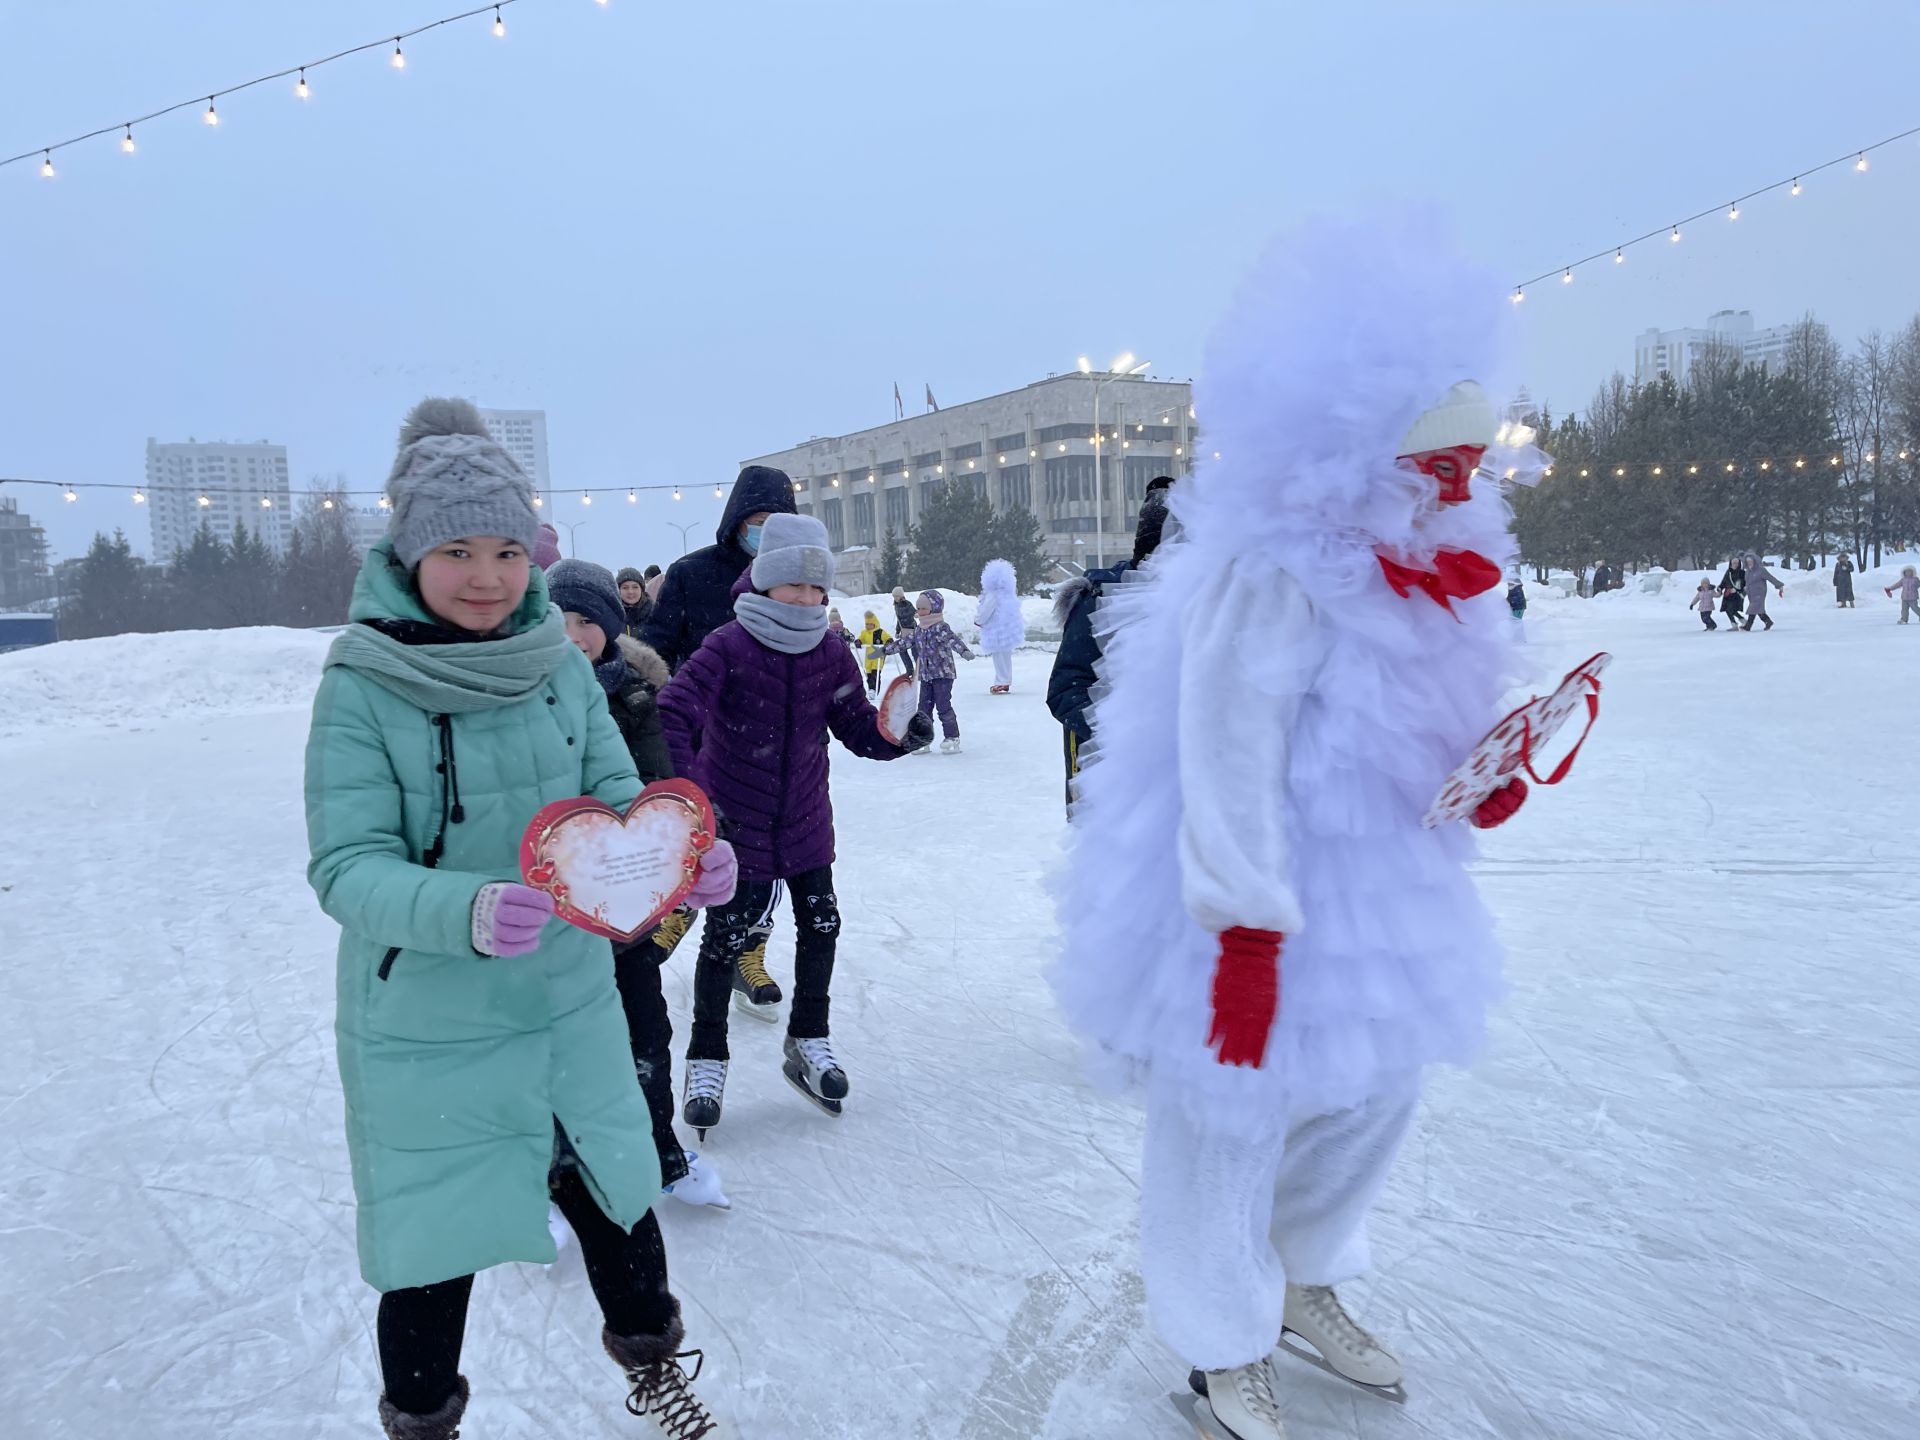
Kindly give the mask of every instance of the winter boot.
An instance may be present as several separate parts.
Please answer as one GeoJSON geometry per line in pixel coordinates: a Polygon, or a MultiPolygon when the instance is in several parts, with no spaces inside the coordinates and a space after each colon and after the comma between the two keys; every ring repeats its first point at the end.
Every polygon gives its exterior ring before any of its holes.
{"type": "Polygon", "coordinates": [[[1221,1431],[1221,1440],[1286,1440],[1286,1433],[1273,1388],[1273,1377],[1269,1362],[1265,1359],[1234,1369],[1215,1371],[1192,1371],[1189,1382],[1194,1391],[1203,1398],[1214,1425],[1221,1431]]]}
{"type": "Polygon", "coordinates": [[[785,1039],[783,1074],[802,1093],[830,1115],[840,1115],[849,1089],[847,1077],[833,1053],[830,1041],[825,1037],[800,1039],[790,1036],[785,1039]]]}
{"type": "Polygon", "coordinates": [[[724,1440],[725,1433],[691,1388],[691,1382],[698,1378],[703,1362],[702,1351],[679,1351],[684,1339],[684,1326],[677,1315],[664,1335],[621,1336],[603,1328],[603,1344],[610,1357],[621,1367],[633,1389],[625,1404],[631,1414],[651,1423],[643,1433],[667,1440],[724,1440]],[[690,1374],[678,1362],[689,1358],[695,1363],[690,1374]]]}
{"type": "Polygon", "coordinates": [[[379,1416],[385,1436],[390,1440],[458,1440],[458,1427],[469,1399],[469,1387],[465,1376],[456,1376],[455,1390],[438,1409],[428,1414],[420,1414],[399,1410],[383,1395],[379,1403],[379,1416]]]}
{"type": "Polygon", "coordinates": [[[728,1064],[725,1060],[697,1059],[689,1058],[682,1121],[696,1130],[703,1142],[708,1130],[717,1125],[721,1117],[728,1064]]]}
{"type": "Polygon", "coordinates": [[[778,1005],[782,998],[781,988],[770,976],[765,965],[767,938],[759,935],[756,943],[739,957],[732,976],[733,997],[737,1009],[771,1024],[779,1019],[778,1005]]]}
{"type": "Polygon", "coordinates": [[[670,913],[655,930],[651,938],[652,944],[663,953],[659,958],[662,962],[673,953],[691,928],[695,913],[692,908],[683,905],[670,913]]]}
{"type": "Polygon", "coordinates": [[[1404,1401],[1402,1361],[1348,1315],[1332,1287],[1291,1285],[1286,1286],[1283,1328],[1279,1347],[1354,1384],[1397,1401],[1404,1401]],[[1312,1347],[1313,1355],[1290,1341],[1296,1337],[1312,1347]]]}
{"type": "Polygon", "coordinates": [[[732,1204],[725,1193],[716,1168],[697,1151],[685,1150],[687,1174],[664,1188],[665,1193],[688,1205],[730,1209],[732,1204]]]}

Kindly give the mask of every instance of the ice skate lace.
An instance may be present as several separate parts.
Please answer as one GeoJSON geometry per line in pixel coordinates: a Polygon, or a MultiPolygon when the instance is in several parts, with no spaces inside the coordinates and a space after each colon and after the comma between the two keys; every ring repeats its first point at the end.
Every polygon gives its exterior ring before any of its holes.
{"type": "Polygon", "coordinates": [[[1273,1393],[1271,1370],[1264,1360],[1234,1371],[1232,1383],[1237,1397],[1251,1415],[1274,1424],[1278,1428],[1282,1422],[1282,1415],[1273,1393]]]}
{"type": "Polygon", "coordinates": [[[629,1412],[637,1417],[655,1416],[664,1434],[675,1440],[698,1440],[715,1432],[718,1426],[690,1388],[691,1382],[699,1377],[703,1364],[703,1351],[690,1350],[643,1368],[629,1370],[628,1375],[635,1388],[625,1403],[629,1412]],[[692,1372],[688,1374],[679,1362],[689,1359],[694,1362],[692,1372]]]}
{"type": "Polygon", "coordinates": [[[774,983],[764,964],[764,950],[755,950],[742,955],[738,962],[738,969],[742,980],[749,990],[755,990],[774,983]]]}
{"type": "Polygon", "coordinates": [[[688,1066],[687,1099],[718,1099],[723,1095],[727,1069],[725,1061],[695,1059],[688,1066]]]}
{"type": "Polygon", "coordinates": [[[815,1072],[822,1073],[841,1069],[827,1038],[798,1039],[795,1043],[804,1060],[815,1072]]]}
{"type": "Polygon", "coordinates": [[[1348,1348],[1363,1353],[1383,1355],[1387,1353],[1372,1335],[1356,1323],[1346,1311],[1331,1287],[1302,1286],[1297,1288],[1308,1311],[1325,1328],[1335,1332],[1348,1348]]]}

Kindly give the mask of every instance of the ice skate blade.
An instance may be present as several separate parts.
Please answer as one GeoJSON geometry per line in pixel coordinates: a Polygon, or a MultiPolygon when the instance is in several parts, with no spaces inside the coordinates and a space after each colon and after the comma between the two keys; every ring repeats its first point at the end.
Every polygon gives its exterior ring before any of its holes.
{"type": "Polygon", "coordinates": [[[841,1100],[827,1098],[818,1094],[807,1085],[802,1074],[793,1067],[783,1064],[782,1071],[783,1075],[796,1090],[825,1113],[838,1118],[843,1114],[843,1104],[841,1100]]]}
{"type": "Polygon", "coordinates": [[[1227,1428],[1219,1423],[1212,1414],[1210,1406],[1203,1407],[1201,1397],[1191,1392],[1173,1392],[1168,1396],[1174,1407],[1193,1427],[1200,1440],[1239,1440],[1227,1428]]]}
{"type": "Polygon", "coordinates": [[[1398,1382],[1391,1386],[1377,1386],[1355,1380],[1337,1370],[1306,1341],[1291,1330],[1283,1330],[1279,1340],[1278,1348],[1352,1387],[1396,1404],[1404,1405],[1408,1402],[1404,1383],[1398,1382]]]}
{"type": "Polygon", "coordinates": [[[735,1007],[743,1013],[769,1024],[779,1023],[780,1015],[778,1002],[762,1005],[755,1002],[744,992],[736,990],[733,994],[735,1007]]]}

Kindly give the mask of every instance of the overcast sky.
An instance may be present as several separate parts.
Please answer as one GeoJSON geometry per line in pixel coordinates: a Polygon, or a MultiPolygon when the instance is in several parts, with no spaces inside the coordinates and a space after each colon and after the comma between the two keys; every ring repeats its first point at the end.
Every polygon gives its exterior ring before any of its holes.
{"type": "MultiPolygon", "coordinates": [[[[377,490],[404,409],[428,392],[547,411],[557,484],[685,483],[686,500],[580,507],[562,491],[557,518],[581,518],[579,553],[611,565],[670,560],[682,543],[667,522],[717,520],[713,491],[744,457],[889,420],[894,382],[915,410],[927,385],[949,405],[1132,349],[1162,375],[1190,377],[1223,297],[1260,242],[1295,218],[1403,199],[1443,203],[1471,251],[1518,280],[1920,122],[1911,76],[1920,9],[1909,0],[1663,0],[1659,3],[1217,0],[734,1],[720,4],[520,0],[500,41],[479,17],[410,41],[404,73],[377,52],[315,72],[304,105],[285,81],[223,101],[217,130],[190,110],[138,130],[132,157],[106,138],[58,155],[52,182],[24,164],[0,172],[0,476],[138,482],[147,436],[286,443],[295,481],[338,472],[377,490]]],[[[1522,310],[1531,391],[1564,411],[1630,358],[1635,333],[1747,307],[1762,326],[1814,311],[1846,339],[1920,312],[1920,139],[1878,154],[1868,174],[1830,170],[1796,199],[1774,197],[1532,295],[1522,310]]],[[[65,0],[0,2],[0,157],[461,9],[460,0],[65,0]]],[[[119,523],[144,551],[147,525],[125,496],[4,489],[47,525],[57,559],[119,523]]]]}

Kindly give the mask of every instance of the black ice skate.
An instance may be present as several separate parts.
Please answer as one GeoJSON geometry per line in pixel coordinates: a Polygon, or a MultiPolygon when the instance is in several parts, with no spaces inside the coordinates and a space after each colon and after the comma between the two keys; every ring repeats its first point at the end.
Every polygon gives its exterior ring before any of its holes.
{"type": "Polygon", "coordinates": [[[825,1112],[836,1117],[842,1114],[843,1102],[849,1090],[848,1080],[833,1053],[829,1040],[825,1037],[801,1039],[790,1036],[785,1039],[783,1073],[794,1087],[825,1112]]]}
{"type": "Polygon", "coordinates": [[[696,1130],[703,1142],[709,1129],[717,1125],[721,1117],[728,1062],[722,1060],[690,1059],[688,1063],[683,1118],[685,1123],[696,1130]]]}

